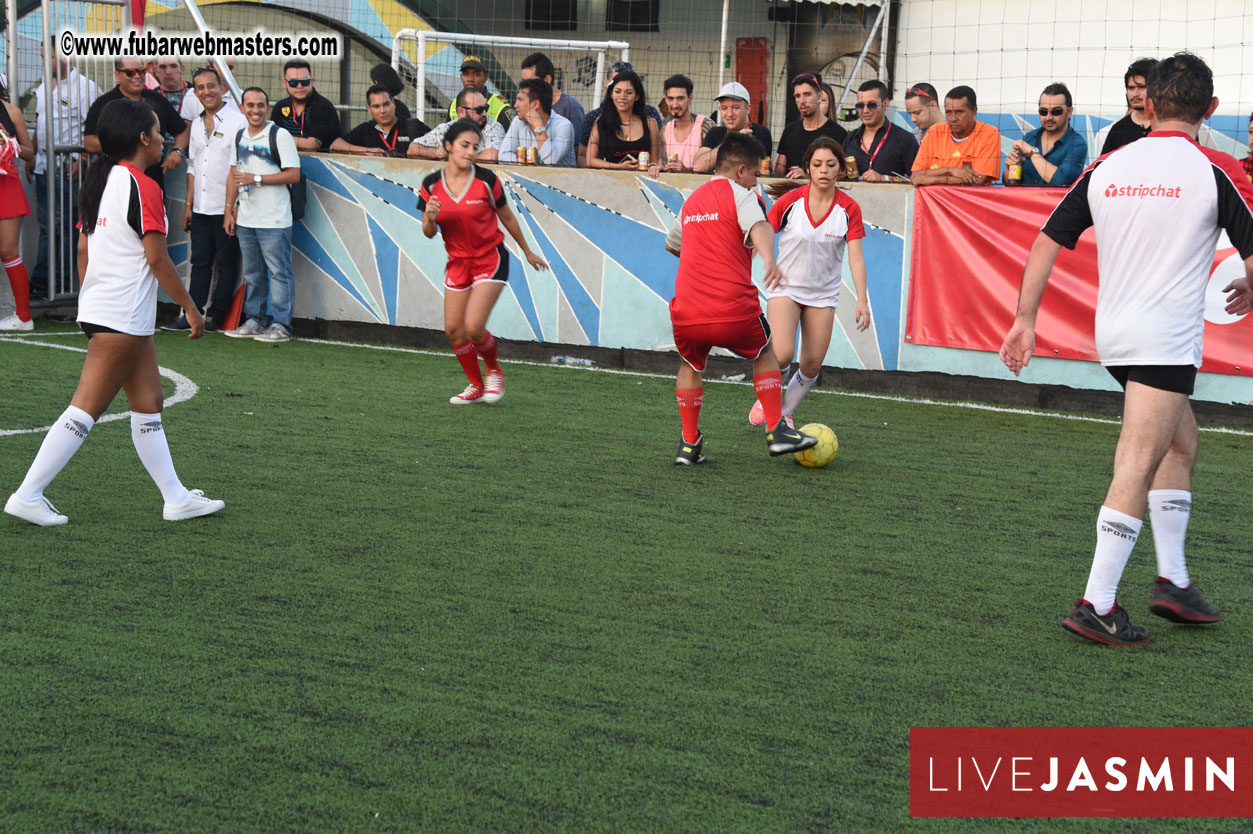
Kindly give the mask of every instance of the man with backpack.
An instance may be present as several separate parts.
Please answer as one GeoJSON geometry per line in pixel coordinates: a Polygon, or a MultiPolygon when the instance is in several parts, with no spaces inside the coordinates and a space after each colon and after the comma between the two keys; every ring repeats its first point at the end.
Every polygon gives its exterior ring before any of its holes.
{"type": "Polygon", "coordinates": [[[267,119],[268,95],[259,87],[250,87],[242,92],[242,106],[248,125],[237,132],[231,154],[231,172],[228,178],[226,204],[235,208],[224,216],[224,229],[239,238],[245,280],[247,287],[244,306],[245,322],[234,330],[224,331],[225,336],[271,342],[283,342],[291,339],[294,295],[294,282],[291,259],[293,221],[303,214],[304,187],[296,144],[291,134],[267,119]]]}

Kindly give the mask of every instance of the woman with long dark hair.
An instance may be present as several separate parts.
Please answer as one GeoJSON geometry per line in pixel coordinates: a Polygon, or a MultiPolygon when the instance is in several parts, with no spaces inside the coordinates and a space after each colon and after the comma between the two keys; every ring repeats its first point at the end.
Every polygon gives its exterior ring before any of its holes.
{"type": "Polygon", "coordinates": [[[597,120],[592,129],[587,148],[588,168],[635,169],[639,167],[639,157],[642,152],[649,153],[649,174],[655,176],[661,167],[662,142],[660,132],[655,122],[644,115],[645,94],[642,82],[634,72],[624,70],[619,72],[606,92],[597,120]]]}
{"type": "Polygon", "coordinates": [[[161,160],[162,142],[159,121],[148,103],[123,98],[104,106],[97,130],[103,153],[92,163],[80,192],[81,230],[77,249],[80,285],[78,322],[88,337],[87,356],[71,404],[52,425],[21,485],[8,499],[4,512],[43,527],[68,523],[42,493],[69,461],[119,390],[124,390],[131,410],[132,439],[138,456],[162,494],[164,520],[178,521],[218,512],[225,502],[206,498],[201,490],[186,490],[175,472],[162,425],[163,392],[153,340],[158,284],[182,307],[194,339],[204,334],[204,320],[183,285],[167,252],[167,226],[162,191],[143,171],[161,160]]]}
{"type": "Polygon", "coordinates": [[[536,269],[547,269],[547,262],[532,252],[507,202],[501,182],[491,170],[474,165],[481,134],[478,124],[466,118],[450,125],[443,139],[448,162],[444,168],[426,177],[420,187],[417,207],[422,213],[422,231],[428,239],[440,232],[449,256],[446,268],[444,300],[445,331],[469,382],[465,390],[449,399],[453,405],[500,401],[504,392],[504,374],[498,362],[497,342],[485,325],[508,279],[509,259],[500,225],[505,227],[521,249],[528,263],[536,269]],[[481,357],[487,370],[486,380],[478,364],[481,357]]]}
{"type": "MultiPolygon", "coordinates": [[[[809,183],[793,180],[771,185],[768,191],[777,198],[766,216],[778,236],[778,267],[787,277],[785,284],[767,290],[767,315],[775,357],[782,371],[788,369],[794,357],[798,324],[801,336],[799,369],[787,385],[782,401],[782,414],[791,426],[793,413],[813,387],[830,344],[836,309],[840,301],[843,265],[846,253],[857,297],[854,324],[859,331],[870,327],[867,275],[861,241],[866,234],[859,205],[835,184],[846,174],[842,145],[823,135],[810,144],[801,162],[809,183]]],[[[750,411],[750,423],[761,426],[766,420],[759,402],[750,411]]]]}
{"type": "Polygon", "coordinates": [[[389,63],[379,63],[370,70],[371,85],[380,85],[387,89],[393,100],[397,120],[402,125],[412,118],[411,112],[399,97],[404,88],[404,83],[394,68],[389,63]]]}
{"type": "Polygon", "coordinates": [[[20,254],[19,239],[24,217],[32,214],[18,171],[18,160],[34,162],[34,148],[20,110],[8,101],[8,91],[0,81],[0,261],[8,278],[16,306],[16,313],[0,319],[0,331],[28,331],[33,329],[29,308],[29,279],[20,254]]]}

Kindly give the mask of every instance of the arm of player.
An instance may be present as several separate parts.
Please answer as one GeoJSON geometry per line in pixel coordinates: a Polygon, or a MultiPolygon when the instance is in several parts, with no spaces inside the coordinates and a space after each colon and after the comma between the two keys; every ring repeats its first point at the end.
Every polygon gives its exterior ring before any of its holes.
{"type": "Polygon", "coordinates": [[[1028,365],[1035,346],[1034,333],[1037,313],[1053,266],[1062,246],[1044,233],[1040,232],[1030,250],[1024,273],[1015,319],[1001,346],[999,354],[1003,362],[1016,376],[1028,365]]]}
{"type": "Polygon", "coordinates": [[[769,222],[762,220],[752,226],[749,233],[749,237],[756,251],[762,258],[765,269],[764,282],[767,289],[775,289],[784,282],[785,277],[776,264],[774,254],[774,232],[769,222]]]}
{"type": "Polygon", "coordinates": [[[871,321],[868,303],[868,292],[867,273],[862,244],[862,238],[855,238],[847,241],[847,251],[850,270],[853,278],[857,299],[855,320],[858,331],[865,331],[869,326],[871,321]]]}
{"type": "Polygon", "coordinates": [[[204,332],[204,321],[202,315],[183,284],[170,257],[166,235],[158,231],[150,231],[143,235],[143,241],[146,259],[155,276],[160,287],[183,309],[186,320],[191,328],[188,338],[195,339],[201,337],[204,332]]]}
{"type": "Polygon", "coordinates": [[[666,250],[676,257],[680,257],[680,253],[682,230],[682,218],[677,218],[669,230],[665,239],[665,246],[666,250]]]}
{"type": "Polygon", "coordinates": [[[1228,293],[1225,311],[1230,314],[1242,316],[1248,314],[1253,308],[1253,256],[1244,260],[1246,273],[1244,278],[1234,280],[1224,287],[1223,291],[1228,293]]]}
{"type": "Polygon", "coordinates": [[[548,264],[530,249],[519,225],[507,202],[503,202],[497,209],[498,217],[505,228],[522,249],[527,262],[534,268],[542,270],[548,270],[548,264]]]}
{"type": "Polygon", "coordinates": [[[440,210],[441,204],[438,199],[431,197],[427,202],[422,214],[422,229],[425,236],[429,239],[433,238],[438,232],[436,221],[440,210]]]}

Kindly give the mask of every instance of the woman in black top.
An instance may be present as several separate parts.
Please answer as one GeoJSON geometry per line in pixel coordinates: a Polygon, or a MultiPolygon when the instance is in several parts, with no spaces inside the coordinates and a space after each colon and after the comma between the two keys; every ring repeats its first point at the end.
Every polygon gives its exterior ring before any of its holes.
{"type": "Polygon", "coordinates": [[[380,63],[371,68],[371,85],[380,85],[386,88],[391,95],[394,103],[397,120],[402,126],[412,118],[411,112],[398,96],[404,90],[404,83],[392,66],[386,63],[380,63]]]}
{"type": "Polygon", "coordinates": [[[637,169],[640,152],[650,153],[649,173],[655,177],[660,168],[662,148],[660,131],[654,121],[644,116],[644,89],[641,79],[633,72],[621,70],[608,90],[601,106],[600,114],[590,134],[587,149],[588,168],[637,169]]]}

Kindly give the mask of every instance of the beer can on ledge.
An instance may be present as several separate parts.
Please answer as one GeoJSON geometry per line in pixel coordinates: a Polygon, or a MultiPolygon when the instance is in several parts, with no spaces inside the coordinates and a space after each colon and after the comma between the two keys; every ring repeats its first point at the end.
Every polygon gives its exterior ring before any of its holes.
{"type": "Polygon", "coordinates": [[[846,165],[848,170],[847,175],[849,179],[858,179],[860,175],[859,168],[855,155],[848,155],[846,158],[846,165]]]}
{"type": "Polygon", "coordinates": [[[650,164],[650,153],[646,151],[641,151],[638,155],[637,161],[639,170],[647,170],[650,164]]]}
{"type": "Polygon", "coordinates": [[[761,161],[759,172],[759,176],[769,176],[771,172],[771,161],[769,157],[764,157],[761,161]]]}

